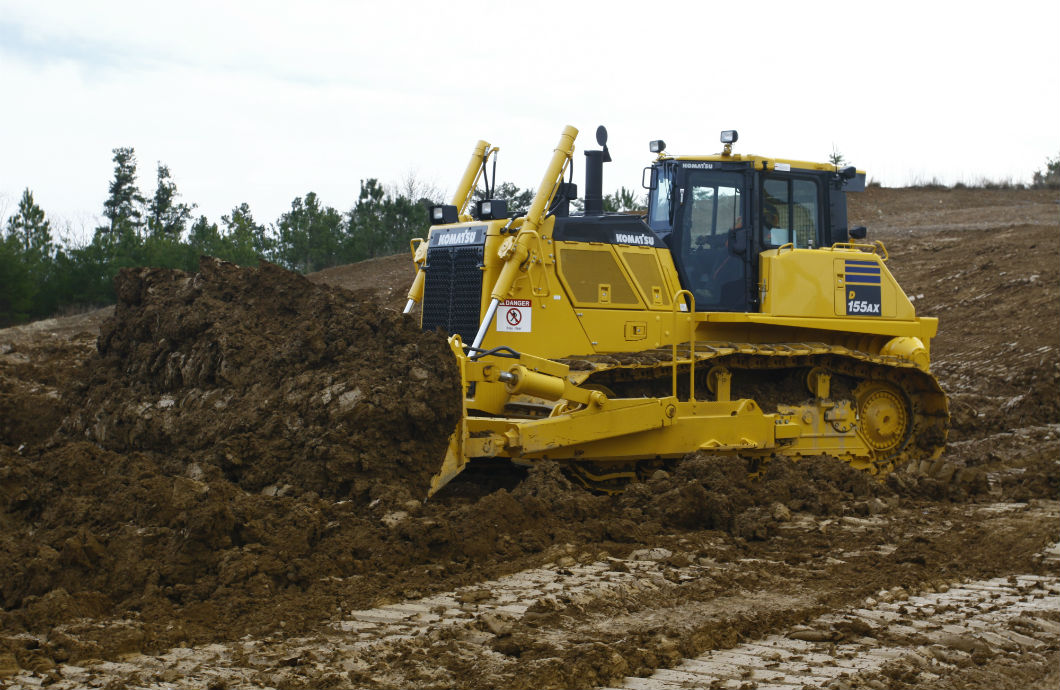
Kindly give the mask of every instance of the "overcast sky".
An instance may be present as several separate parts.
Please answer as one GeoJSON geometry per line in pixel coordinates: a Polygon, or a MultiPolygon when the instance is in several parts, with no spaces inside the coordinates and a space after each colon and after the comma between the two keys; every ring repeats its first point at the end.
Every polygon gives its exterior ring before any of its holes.
{"type": "Polygon", "coordinates": [[[991,178],[1025,181],[1060,149],[1060,5],[1056,0],[992,2],[606,2],[259,2],[111,2],[0,0],[0,213],[10,213],[27,186],[50,217],[90,234],[107,195],[114,147],[135,147],[142,191],[153,192],[157,163],[168,164],[182,197],[213,220],[245,201],[259,222],[274,222],[296,197],[313,190],[329,205],[345,211],[354,204],[363,177],[394,184],[409,174],[451,192],[478,138],[500,147],[498,176],[522,186],[536,185],[564,124],[578,127],[575,181],[583,185],[583,150],[595,146],[595,127],[607,125],[613,162],[604,169],[604,191],[639,185],[650,139],[663,138],[672,154],[717,153],[719,130],[736,128],[739,152],[823,161],[834,149],[888,187],[936,178],[945,183],[991,178]]]}

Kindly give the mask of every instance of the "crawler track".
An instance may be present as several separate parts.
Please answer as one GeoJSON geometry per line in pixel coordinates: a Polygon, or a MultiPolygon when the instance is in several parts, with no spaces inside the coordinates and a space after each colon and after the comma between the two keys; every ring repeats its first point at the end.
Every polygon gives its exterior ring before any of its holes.
{"type": "MultiPolygon", "coordinates": [[[[866,416],[861,391],[878,385],[890,389],[907,416],[906,427],[900,437],[878,449],[871,458],[870,471],[883,476],[909,462],[938,459],[944,449],[949,427],[948,400],[933,376],[896,357],[870,354],[844,346],[819,343],[755,344],[727,343],[697,343],[695,353],[696,399],[710,399],[709,373],[717,366],[732,372],[732,397],[753,398],[765,410],[772,411],[783,405],[799,405],[811,397],[804,383],[808,372],[815,370],[829,374],[833,380],[832,398],[853,400],[863,420],[866,416]]],[[[574,371],[572,378],[586,385],[601,387],[623,397],[662,396],[673,394],[673,350],[662,348],[643,352],[611,355],[565,361],[574,371]]],[[[687,398],[690,362],[687,346],[677,359],[677,395],[687,398]]],[[[864,459],[845,455],[839,459],[852,463],[864,459]]],[[[781,447],[777,455],[798,455],[781,447]]]]}

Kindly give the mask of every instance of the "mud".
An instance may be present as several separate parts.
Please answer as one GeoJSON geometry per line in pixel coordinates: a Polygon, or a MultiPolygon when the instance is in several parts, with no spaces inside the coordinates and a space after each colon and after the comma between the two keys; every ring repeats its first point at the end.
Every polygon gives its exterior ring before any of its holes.
{"type": "Polygon", "coordinates": [[[1030,192],[871,190],[855,200],[851,217],[889,245],[892,269],[920,312],[941,318],[932,363],[955,411],[951,442],[939,463],[907,468],[882,483],[823,458],[751,468],[742,460],[697,454],[618,497],[592,495],[571,484],[555,465],[497,473],[474,467],[425,504],[419,490],[440,459],[460,397],[444,339],[420,332],[395,311],[411,272],[404,259],[376,260],[329,276],[361,290],[351,292],[265,266],[245,270],[208,260],[196,275],[150,270],[124,272],[115,311],[0,331],[0,677],[58,681],[91,666],[93,683],[170,686],[182,683],[286,686],[436,686],[585,687],[648,674],[688,657],[794,625],[883,590],[1041,570],[1032,556],[1055,536],[1055,510],[1035,507],[1060,495],[1060,332],[1060,238],[1054,197],[1030,192]],[[346,652],[347,638],[333,632],[352,612],[419,601],[450,591],[474,616],[370,652],[346,652]],[[501,576],[543,570],[556,574],[554,586],[529,598],[521,615],[487,615],[501,576]],[[596,562],[605,581],[637,583],[580,594],[567,581],[596,562]]]}
{"type": "MultiPolygon", "coordinates": [[[[178,609],[192,638],[226,628],[275,624],[274,614],[248,605],[264,596],[311,595],[322,579],[355,575],[389,537],[378,517],[401,509],[416,510],[459,413],[458,377],[445,341],[349,292],[312,283],[272,265],[249,269],[205,259],[196,275],[156,269],[124,270],[116,280],[119,302],[113,316],[102,324],[95,355],[61,375],[50,374],[51,347],[4,378],[6,405],[20,412],[5,417],[2,462],[3,557],[0,566],[5,622],[30,630],[45,629],[70,616],[141,614],[165,618],[178,609]]],[[[139,639],[117,643],[117,648],[143,645],[139,639]]],[[[166,637],[177,641],[185,635],[179,629],[166,637]]]]}

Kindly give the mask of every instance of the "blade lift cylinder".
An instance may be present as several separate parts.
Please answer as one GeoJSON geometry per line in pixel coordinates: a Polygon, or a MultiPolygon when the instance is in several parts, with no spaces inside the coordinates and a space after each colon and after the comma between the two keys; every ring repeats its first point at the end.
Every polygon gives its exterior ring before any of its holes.
{"type": "Polygon", "coordinates": [[[491,301],[472,344],[472,348],[480,348],[486,333],[492,322],[500,302],[507,295],[530,254],[530,246],[538,228],[543,220],[547,203],[556,187],[562,180],[565,169],[574,152],[574,143],[579,131],[571,126],[565,127],[520,230],[513,242],[511,237],[501,248],[502,256],[505,260],[504,265],[491,293],[491,301]]]}

